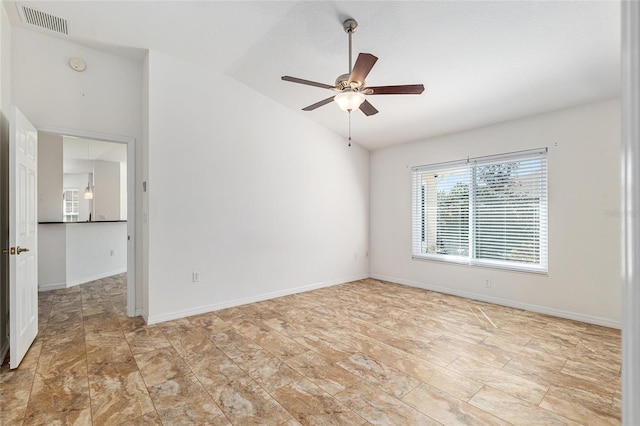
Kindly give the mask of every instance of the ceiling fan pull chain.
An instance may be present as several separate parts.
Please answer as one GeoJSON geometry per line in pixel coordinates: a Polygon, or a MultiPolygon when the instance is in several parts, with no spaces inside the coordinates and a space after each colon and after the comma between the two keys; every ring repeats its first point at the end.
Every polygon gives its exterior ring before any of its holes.
{"type": "Polygon", "coordinates": [[[351,144],[351,110],[348,111],[349,117],[349,138],[348,136],[349,143],[348,145],[350,148],[351,144]]]}

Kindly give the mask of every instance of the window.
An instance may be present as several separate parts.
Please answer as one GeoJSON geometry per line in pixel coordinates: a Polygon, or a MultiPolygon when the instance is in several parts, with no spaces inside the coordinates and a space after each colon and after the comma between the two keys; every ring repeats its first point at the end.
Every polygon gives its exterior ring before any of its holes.
{"type": "Polygon", "coordinates": [[[413,168],[413,257],[543,273],[547,273],[547,182],[546,149],[456,161],[413,168]]]}
{"type": "Polygon", "coordinates": [[[63,213],[65,222],[72,221],[77,221],[79,213],[79,191],[76,187],[72,189],[68,188],[64,189],[63,196],[63,213]]]}

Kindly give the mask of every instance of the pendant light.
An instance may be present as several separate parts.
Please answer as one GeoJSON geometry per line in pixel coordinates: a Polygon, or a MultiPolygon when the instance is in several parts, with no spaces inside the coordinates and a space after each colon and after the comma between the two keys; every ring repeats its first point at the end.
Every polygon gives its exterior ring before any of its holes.
{"type": "MultiPolygon", "coordinates": [[[[89,199],[93,199],[93,190],[90,183],[90,181],[88,178],[88,183],[86,189],[85,187],[83,198],[88,200],[89,199]]],[[[87,139],[87,160],[90,161],[89,148],[89,142],[87,139]]]]}
{"type": "Polygon", "coordinates": [[[90,186],[89,185],[89,181],[88,184],[84,192],[84,199],[93,199],[93,192],[90,186]]]}

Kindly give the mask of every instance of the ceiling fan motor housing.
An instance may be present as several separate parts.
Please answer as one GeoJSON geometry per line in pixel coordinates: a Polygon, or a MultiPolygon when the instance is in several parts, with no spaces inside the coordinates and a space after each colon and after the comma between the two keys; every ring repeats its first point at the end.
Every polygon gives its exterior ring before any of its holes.
{"type": "Polygon", "coordinates": [[[353,81],[349,83],[350,74],[345,74],[338,76],[335,82],[335,86],[337,91],[342,91],[346,89],[350,89],[354,91],[359,91],[360,88],[364,86],[364,82],[353,81]]]}

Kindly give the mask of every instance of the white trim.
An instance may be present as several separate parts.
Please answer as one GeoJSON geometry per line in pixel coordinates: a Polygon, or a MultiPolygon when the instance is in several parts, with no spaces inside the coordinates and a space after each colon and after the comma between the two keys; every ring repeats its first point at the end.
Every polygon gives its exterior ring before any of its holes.
{"type": "Polygon", "coordinates": [[[148,316],[145,310],[141,308],[139,308],[135,310],[135,316],[142,316],[142,317],[147,325],[148,323],[148,316]]]}
{"type": "Polygon", "coordinates": [[[121,268],[119,269],[105,272],[88,276],[85,276],[71,281],[67,281],[67,287],[72,287],[90,282],[115,275],[125,273],[127,272],[127,268],[121,268]]]}
{"type": "Polygon", "coordinates": [[[48,283],[39,285],[38,290],[39,292],[44,291],[50,291],[52,290],[68,288],[87,283],[97,280],[115,275],[120,274],[127,272],[127,268],[120,268],[122,269],[114,270],[98,274],[87,276],[71,281],[60,283],[48,283]]]}
{"type": "Polygon", "coordinates": [[[219,310],[248,304],[290,295],[309,291],[332,286],[368,278],[367,274],[322,282],[289,289],[272,292],[246,298],[232,300],[220,303],[202,306],[185,310],[172,312],[154,316],[150,316],[145,320],[149,325],[158,323],[187,317],[219,310]]]}
{"type": "Polygon", "coordinates": [[[371,274],[370,278],[381,280],[437,292],[461,297],[474,300],[540,313],[602,326],[620,329],[621,322],[605,318],[582,314],[570,311],[560,310],[538,305],[534,305],[515,301],[457,290],[435,285],[376,274],[371,274]]]}
{"type": "Polygon", "coordinates": [[[100,140],[111,142],[127,144],[127,233],[128,237],[127,252],[127,315],[131,317],[135,316],[136,304],[136,292],[135,271],[136,267],[135,246],[136,196],[135,190],[136,186],[135,159],[135,138],[126,136],[97,132],[43,125],[35,125],[36,129],[40,132],[42,132],[100,140]]]}
{"type": "MultiPolygon", "coordinates": [[[[429,261],[453,264],[469,267],[475,267],[502,270],[513,272],[531,273],[541,275],[548,275],[548,270],[539,266],[530,266],[521,263],[484,259],[475,259],[470,256],[466,257],[461,256],[426,253],[426,254],[412,254],[412,260],[421,261],[429,261]]],[[[471,250],[475,249],[471,246],[471,250]]]]}
{"type": "Polygon", "coordinates": [[[66,282],[63,282],[59,283],[54,283],[40,284],[38,287],[38,291],[40,292],[53,291],[51,290],[63,289],[67,288],[67,286],[66,282]]]}
{"type": "Polygon", "coordinates": [[[136,208],[136,180],[135,165],[136,161],[135,154],[135,139],[132,139],[127,145],[127,244],[128,248],[127,255],[127,315],[130,317],[135,316],[135,312],[137,303],[136,298],[136,283],[135,279],[136,273],[136,241],[135,236],[136,208]]]}
{"type": "Polygon", "coordinates": [[[105,133],[73,129],[51,126],[35,124],[36,129],[41,132],[56,134],[63,136],[71,136],[89,139],[95,139],[110,142],[122,143],[126,144],[135,139],[134,138],[126,136],[105,133]]]}
{"type": "Polygon", "coordinates": [[[623,155],[622,159],[623,171],[623,239],[624,243],[623,260],[622,300],[623,308],[622,352],[622,420],[624,425],[640,425],[640,309],[640,275],[638,271],[640,264],[640,104],[640,3],[636,1],[622,1],[622,79],[622,139],[623,155]]]}

